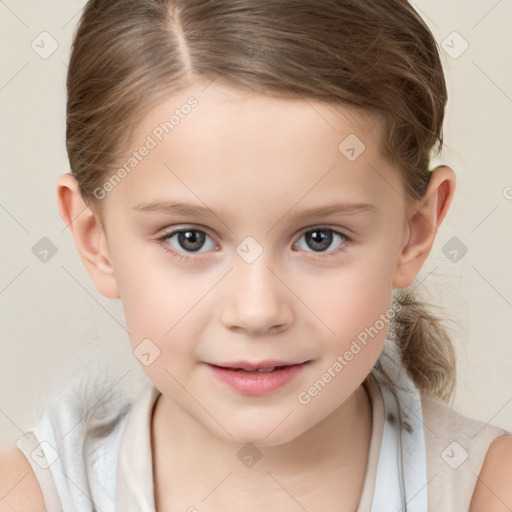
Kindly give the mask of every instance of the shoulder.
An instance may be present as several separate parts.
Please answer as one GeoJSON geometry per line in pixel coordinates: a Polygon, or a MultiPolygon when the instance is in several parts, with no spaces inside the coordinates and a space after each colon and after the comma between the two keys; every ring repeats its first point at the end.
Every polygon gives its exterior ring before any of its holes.
{"type": "Polygon", "coordinates": [[[470,508],[470,512],[509,512],[512,508],[512,435],[505,435],[496,438],[491,444],[487,453],[474,490],[470,508]]]}
{"type": "Polygon", "coordinates": [[[41,512],[45,510],[45,505],[42,493],[36,476],[24,454],[16,446],[0,452],[0,512],[15,512],[22,510],[25,512],[41,512]]]}
{"type": "Polygon", "coordinates": [[[457,411],[450,405],[438,399],[422,393],[421,397],[423,417],[427,427],[426,434],[434,435],[437,439],[444,439],[450,437],[454,437],[464,440],[471,440],[471,445],[476,446],[485,447],[484,455],[490,443],[497,437],[509,434],[507,430],[491,423],[486,423],[478,419],[468,416],[457,411]]]}
{"type": "Polygon", "coordinates": [[[86,510],[78,505],[88,498],[80,489],[90,489],[90,498],[97,503],[107,503],[115,486],[115,474],[117,452],[126,419],[131,408],[132,401],[124,391],[112,389],[112,383],[105,378],[87,375],[71,379],[63,386],[47,394],[36,425],[18,440],[15,447],[0,451],[0,512],[45,512],[45,499],[50,510],[58,510],[57,505],[67,503],[77,507],[72,510],[86,510]],[[43,442],[42,456],[45,462],[42,466],[33,463],[29,455],[43,442]],[[68,486],[67,474],[73,474],[74,486],[68,486]]]}
{"type": "MultiPolygon", "coordinates": [[[[429,491],[429,507],[433,510],[470,510],[470,504],[486,459],[485,465],[489,464],[494,465],[493,460],[487,457],[489,453],[493,453],[500,444],[504,442],[501,438],[510,436],[510,432],[492,423],[487,423],[461,413],[448,404],[438,399],[422,393],[421,396],[429,491]]],[[[507,508],[500,509],[485,507],[471,509],[471,512],[493,512],[503,510],[511,511],[507,508]]]]}

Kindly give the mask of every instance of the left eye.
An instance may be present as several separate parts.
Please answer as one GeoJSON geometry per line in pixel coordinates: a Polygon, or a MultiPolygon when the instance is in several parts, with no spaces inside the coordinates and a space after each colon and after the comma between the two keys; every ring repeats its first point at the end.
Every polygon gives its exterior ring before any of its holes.
{"type": "MultiPolygon", "coordinates": [[[[320,228],[314,228],[307,231],[303,234],[300,240],[303,238],[306,240],[306,244],[315,252],[324,252],[332,244],[335,237],[339,238],[341,241],[338,247],[348,240],[343,234],[329,228],[320,228]]],[[[299,242],[297,242],[297,246],[299,246],[299,242]]],[[[302,249],[304,247],[298,247],[302,249]]]]}

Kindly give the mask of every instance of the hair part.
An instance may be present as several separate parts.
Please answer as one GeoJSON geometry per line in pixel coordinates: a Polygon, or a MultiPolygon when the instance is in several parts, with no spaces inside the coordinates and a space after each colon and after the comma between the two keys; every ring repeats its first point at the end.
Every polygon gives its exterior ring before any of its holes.
{"type": "MultiPolygon", "coordinates": [[[[295,0],[292,10],[287,0],[215,0],[90,0],[85,7],[74,37],[67,79],[67,110],[66,145],[72,173],[77,180],[83,200],[97,213],[101,213],[101,202],[93,194],[115,171],[132,140],[135,128],[147,112],[170,94],[177,93],[198,80],[216,81],[232,88],[281,97],[309,98],[343,106],[378,127],[382,154],[402,175],[407,207],[423,196],[430,178],[429,165],[433,150],[442,150],[444,109],[447,101],[447,89],[435,38],[419,15],[406,0],[295,0]]],[[[450,340],[439,321],[408,294],[401,312],[394,324],[402,349],[403,363],[420,389],[444,400],[451,394],[455,377],[453,350],[450,340]]]]}

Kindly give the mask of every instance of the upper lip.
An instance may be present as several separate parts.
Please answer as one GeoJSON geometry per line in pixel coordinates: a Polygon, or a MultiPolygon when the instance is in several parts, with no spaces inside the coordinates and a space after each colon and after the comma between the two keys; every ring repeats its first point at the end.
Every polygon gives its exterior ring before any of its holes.
{"type": "Polygon", "coordinates": [[[277,360],[267,360],[258,362],[239,361],[231,362],[209,363],[215,366],[226,368],[230,368],[243,369],[248,371],[262,369],[272,368],[282,366],[288,366],[302,364],[309,361],[288,362],[277,360]]]}

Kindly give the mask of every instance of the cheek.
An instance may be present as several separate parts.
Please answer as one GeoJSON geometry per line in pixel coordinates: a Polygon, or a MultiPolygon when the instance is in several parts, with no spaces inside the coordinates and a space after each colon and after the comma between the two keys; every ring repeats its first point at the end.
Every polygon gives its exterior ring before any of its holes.
{"type": "Polygon", "coordinates": [[[344,338],[354,336],[362,329],[372,324],[390,307],[392,290],[392,278],[391,265],[386,269],[383,265],[375,266],[370,260],[366,262],[362,259],[324,274],[315,276],[314,281],[302,278],[302,283],[298,281],[296,290],[300,290],[298,294],[317,316],[313,315],[318,321],[323,320],[326,330],[332,330],[336,336],[344,338]]]}
{"type": "Polygon", "coordinates": [[[134,272],[127,268],[126,279],[120,286],[123,309],[131,347],[133,354],[141,368],[150,380],[161,390],[165,389],[177,396],[182,392],[173,377],[179,382],[183,380],[194,360],[195,344],[191,341],[200,339],[200,325],[197,318],[198,307],[194,307],[200,300],[202,294],[199,286],[193,287],[187,286],[187,280],[182,276],[175,275],[173,279],[165,278],[155,266],[150,270],[134,272]]]}
{"type": "Polygon", "coordinates": [[[302,291],[304,302],[309,305],[316,315],[309,313],[307,322],[318,336],[320,327],[323,333],[320,340],[327,358],[322,362],[327,368],[336,361],[338,356],[344,356],[343,379],[337,379],[338,383],[346,378],[354,382],[360,382],[374,365],[382,349],[393,313],[391,309],[392,299],[391,271],[382,265],[378,266],[369,259],[360,258],[358,261],[329,274],[329,277],[316,280],[317,286],[304,287],[302,291]]]}
{"type": "Polygon", "coordinates": [[[193,307],[204,294],[199,283],[190,287],[191,281],[185,274],[175,270],[170,274],[169,267],[161,266],[153,261],[145,263],[134,257],[130,262],[123,262],[122,269],[119,273],[118,281],[125,318],[132,344],[137,344],[143,337],[163,341],[174,336],[174,332],[179,330],[180,324],[186,323],[187,317],[193,315],[193,307]]]}
{"type": "MultiPolygon", "coordinates": [[[[318,367],[318,372],[307,384],[298,397],[300,404],[313,402],[322,414],[327,414],[331,411],[333,403],[341,403],[349,397],[364,380],[376,363],[384,345],[390,322],[393,315],[391,309],[392,298],[387,278],[380,280],[366,277],[340,279],[330,284],[329,297],[325,302],[322,318],[331,330],[323,329],[326,333],[318,341],[322,346],[322,358],[318,367]]],[[[312,330],[318,332],[318,327],[314,326],[312,330]]]]}

